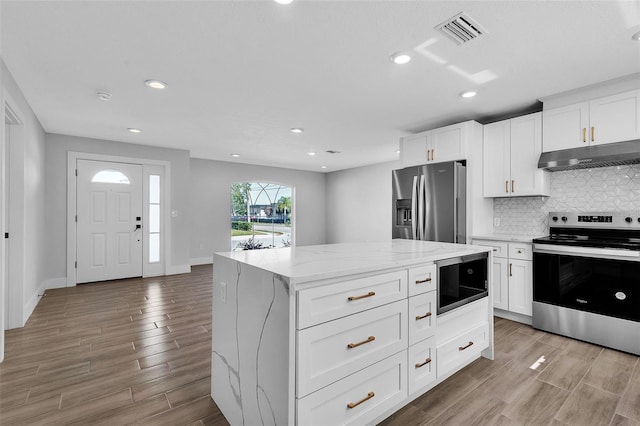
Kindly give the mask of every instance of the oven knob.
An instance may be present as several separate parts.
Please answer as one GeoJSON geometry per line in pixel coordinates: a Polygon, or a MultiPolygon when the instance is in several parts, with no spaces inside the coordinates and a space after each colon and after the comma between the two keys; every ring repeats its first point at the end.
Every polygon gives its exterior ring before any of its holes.
{"type": "Polygon", "coordinates": [[[631,223],[632,222],[632,218],[630,217],[626,217],[625,220],[627,223],[631,223]]]}
{"type": "Polygon", "coordinates": [[[622,301],[625,300],[627,296],[626,295],[624,292],[619,292],[621,291],[615,293],[616,300],[617,299],[622,301]]]}
{"type": "Polygon", "coordinates": [[[565,216],[564,216],[561,218],[563,222],[567,222],[568,218],[565,216]]]}
{"type": "MultiPolygon", "coordinates": [[[[557,222],[558,218],[557,216],[553,216],[552,219],[554,222],[557,222]]],[[[640,222],[640,217],[639,220],[640,222]]]]}

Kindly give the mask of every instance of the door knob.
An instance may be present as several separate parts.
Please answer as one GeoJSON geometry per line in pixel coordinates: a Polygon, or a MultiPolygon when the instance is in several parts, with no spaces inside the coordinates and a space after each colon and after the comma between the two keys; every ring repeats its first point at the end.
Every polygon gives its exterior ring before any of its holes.
{"type": "Polygon", "coordinates": [[[137,224],[134,230],[135,231],[139,229],[141,229],[141,225],[139,224],[137,224]]]}

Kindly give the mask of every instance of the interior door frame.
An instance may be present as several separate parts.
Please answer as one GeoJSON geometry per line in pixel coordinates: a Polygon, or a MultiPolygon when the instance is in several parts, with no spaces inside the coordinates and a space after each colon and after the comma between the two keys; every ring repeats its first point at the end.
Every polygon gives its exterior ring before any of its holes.
{"type": "MultiPolygon", "coordinates": [[[[143,277],[165,275],[168,267],[171,263],[172,252],[171,245],[171,222],[170,217],[171,195],[171,173],[170,162],[166,161],[141,158],[125,157],[101,154],[69,151],[67,165],[67,287],[72,287],[77,284],[76,265],[75,267],[77,248],[77,232],[75,219],[77,202],[76,173],[77,160],[87,160],[122,163],[138,164],[143,166],[143,181],[146,181],[148,174],[145,170],[151,170],[151,174],[157,174],[156,171],[162,170],[162,183],[161,196],[163,201],[161,205],[161,226],[160,230],[163,247],[161,247],[161,268],[150,268],[144,256],[145,251],[143,249],[143,277]]],[[[148,185],[143,183],[143,218],[147,218],[148,185]]],[[[143,225],[147,223],[147,220],[143,220],[143,225]]],[[[145,230],[145,238],[149,232],[145,230]]]]}

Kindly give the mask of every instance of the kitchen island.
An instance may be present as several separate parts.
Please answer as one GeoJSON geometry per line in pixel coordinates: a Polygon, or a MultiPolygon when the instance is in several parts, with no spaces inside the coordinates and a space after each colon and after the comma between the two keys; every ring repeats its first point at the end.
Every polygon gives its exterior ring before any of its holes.
{"type": "Polygon", "coordinates": [[[221,253],[214,254],[214,277],[212,335],[212,397],[231,425],[371,424],[379,422],[479,357],[493,358],[493,323],[491,294],[438,315],[438,261],[486,253],[488,279],[491,283],[491,248],[411,240],[392,240],[379,243],[339,244],[221,253]]]}

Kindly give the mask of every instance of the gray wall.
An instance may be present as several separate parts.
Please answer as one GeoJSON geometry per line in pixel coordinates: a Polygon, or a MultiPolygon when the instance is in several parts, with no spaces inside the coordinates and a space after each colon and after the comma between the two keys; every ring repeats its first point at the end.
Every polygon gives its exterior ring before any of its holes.
{"type": "Polygon", "coordinates": [[[285,184],[294,188],[293,200],[295,235],[295,243],[299,246],[325,243],[325,188],[325,175],[321,173],[209,160],[191,158],[190,204],[191,214],[191,256],[198,264],[211,259],[214,252],[230,251],[230,214],[231,210],[230,187],[232,183],[253,181],[285,184]]]}
{"type": "Polygon", "coordinates": [[[47,271],[52,278],[66,277],[66,236],[67,170],[67,155],[69,151],[168,161],[171,165],[171,210],[179,210],[179,216],[171,218],[171,240],[172,250],[171,265],[167,265],[167,270],[188,267],[190,256],[189,251],[190,217],[191,208],[188,188],[190,184],[189,169],[189,151],[109,141],[54,134],[46,134],[46,174],[47,188],[45,201],[47,206],[47,271]]]}
{"type": "Polygon", "coordinates": [[[385,241],[391,239],[391,174],[392,170],[399,168],[399,161],[389,162],[328,173],[327,178],[327,203],[326,207],[327,227],[327,243],[362,242],[385,241]]]}

